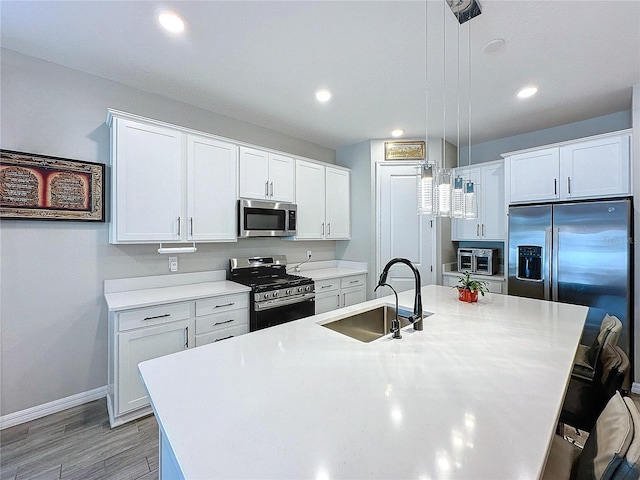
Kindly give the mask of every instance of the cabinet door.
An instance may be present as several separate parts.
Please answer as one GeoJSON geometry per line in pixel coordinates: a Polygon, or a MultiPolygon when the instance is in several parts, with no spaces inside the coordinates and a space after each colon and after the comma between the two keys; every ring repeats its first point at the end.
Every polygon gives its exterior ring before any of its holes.
{"type": "Polygon", "coordinates": [[[296,195],[298,226],[296,238],[301,239],[323,239],[325,231],[325,167],[311,162],[296,160],[296,195]]]}
{"type": "Polygon", "coordinates": [[[325,214],[326,218],[326,238],[331,239],[350,239],[350,172],[344,170],[326,167],[326,210],[325,214]]]}
{"type": "Polygon", "coordinates": [[[268,177],[268,153],[260,150],[244,147],[240,147],[239,154],[239,196],[245,198],[264,199],[268,199],[269,190],[268,177]]]}
{"type": "Polygon", "coordinates": [[[295,181],[294,170],[294,160],[290,157],[273,154],[269,154],[269,198],[274,201],[292,203],[294,202],[294,185],[295,181]]]}
{"type": "Polygon", "coordinates": [[[504,241],[506,237],[506,211],[504,187],[504,162],[481,167],[481,200],[478,205],[481,219],[480,232],[484,240],[493,240],[504,241]]]}
{"type": "Polygon", "coordinates": [[[188,193],[187,203],[188,207],[187,239],[194,241],[234,241],[238,238],[236,232],[237,164],[237,146],[200,136],[189,135],[187,139],[188,193]]]}
{"type": "MultiPolygon", "coordinates": [[[[461,219],[455,218],[451,220],[452,236],[452,240],[478,240],[481,235],[480,228],[481,218],[469,219],[461,219]]],[[[478,214],[482,216],[483,208],[483,203],[481,197],[483,189],[480,167],[467,167],[456,169],[456,176],[460,176],[467,180],[474,181],[474,191],[476,195],[478,214]]],[[[504,186],[501,187],[504,191],[504,186]]]]}
{"type": "Polygon", "coordinates": [[[181,240],[185,220],[183,216],[183,184],[184,174],[182,148],[182,133],[177,130],[118,118],[114,118],[112,137],[113,199],[112,208],[111,243],[128,242],[172,241],[181,240]]]}
{"type": "Polygon", "coordinates": [[[366,299],[366,295],[364,286],[359,287],[347,288],[341,290],[341,307],[349,306],[364,302],[366,299]]]}
{"type": "Polygon", "coordinates": [[[559,147],[554,147],[515,155],[508,157],[510,177],[510,203],[554,200],[559,198],[559,147]]]}
{"type": "Polygon", "coordinates": [[[144,361],[180,351],[188,348],[188,320],[170,324],[136,330],[118,334],[118,378],[115,383],[116,407],[117,415],[145,406],[149,404],[148,396],[138,372],[138,364],[144,361]]]}
{"type": "Polygon", "coordinates": [[[341,298],[339,290],[332,291],[321,293],[317,293],[315,299],[315,315],[332,311],[340,307],[340,298],[341,298]]]}
{"type": "Polygon", "coordinates": [[[560,151],[561,193],[563,198],[593,198],[606,196],[625,195],[630,194],[630,170],[629,135],[615,136],[591,140],[561,147],[560,151]]]}

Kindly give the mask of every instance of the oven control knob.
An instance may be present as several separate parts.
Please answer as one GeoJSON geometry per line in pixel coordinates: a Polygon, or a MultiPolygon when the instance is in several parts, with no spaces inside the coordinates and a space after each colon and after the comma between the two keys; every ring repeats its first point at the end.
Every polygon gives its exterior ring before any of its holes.
{"type": "Polygon", "coordinates": [[[268,299],[270,295],[269,293],[265,293],[264,296],[265,299],[268,299]]]}
{"type": "Polygon", "coordinates": [[[285,294],[287,295],[291,295],[292,293],[292,289],[286,289],[285,294]]]}
{"type": "Polygon", "coordinates": [[[278,291],[274,291],[272,295],[275,298],[279,296],[279,292],[278,291]]]}
{"type": "Polygon", "coordinates": [[[310,292],[311,290],[311,286],[306,286],[305,289],[306,292],[310,292]]]}
{"type": "Polygon", "coordinates": [[[304,287],[298,287],[298,292],[302,292],[304,291],[304,287]]]}

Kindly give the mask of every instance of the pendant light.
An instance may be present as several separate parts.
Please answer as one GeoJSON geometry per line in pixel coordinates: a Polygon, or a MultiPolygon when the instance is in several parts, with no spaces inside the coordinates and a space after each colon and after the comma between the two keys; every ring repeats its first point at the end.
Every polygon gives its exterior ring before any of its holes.
{"type": "MultiPolygon", "coordinates": [[[[470,179],[465,182],[464,191],[464,219],[476,219],[478,215],[476,189],[473,181],[470,179]]],[[[471,58],[471,28],[469,23],[468,28],[467,42],[468,62],[468,149],[469,167],[471,164],[471,151],[472,147],[471,142],[471,72],[472,65],[471,58]]],[[[464,16],[457,15],[461,24],[473,17],[480,14],[480,6],[473,1],[471,7],[472,16],[463,21],[464,16]]]]}
{"type": "Polygon", "coordinates": [[[418,183],[417,187],[418,197],[418,215],[432,215],[434,212],[434,194],[433,190],[434,180],[434,165],[426,160],[419,165],[417,179],[418,183]]]}

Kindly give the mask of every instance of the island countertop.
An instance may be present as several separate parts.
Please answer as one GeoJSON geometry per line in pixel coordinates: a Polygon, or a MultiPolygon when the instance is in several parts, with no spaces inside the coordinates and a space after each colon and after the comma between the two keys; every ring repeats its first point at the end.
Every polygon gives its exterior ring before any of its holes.
{"type": "MultiPolygon", "coordinates": [[[[383,304],[395,303],[394,296],[378,299],[141,363],[139,367],[160,426],[164,478],[179,476],[190,479],[273,478],[488,479],[537,479],[542,472],[587,313],[586,307],[494,294],[481,297],[477,305],[460,302],[454,289],[429,285],[422,288],[423,308],[435,313],[425,319],[423,332],[404,327],[400,341],[387,336],[366,344],[320,325],[383,304]]],[[[400,305],[412,309],[413,292],[400,293],[400,305]]]]}

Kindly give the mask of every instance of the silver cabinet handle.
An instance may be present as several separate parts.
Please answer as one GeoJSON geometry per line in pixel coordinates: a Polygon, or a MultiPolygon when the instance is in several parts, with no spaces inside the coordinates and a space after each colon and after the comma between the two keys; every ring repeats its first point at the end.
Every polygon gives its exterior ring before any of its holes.
{"type": "Polygon", "coordinates": [[[234,321],[234,319],[230,319],[226,321],[218,322],[214,323],[214,325],[212,326],[214,326],[230,323],[234,321]]]}
{"type": "Polygon", "coordinates": [[[190,235],[193,236],[193,217],[190,217],[190,235]]]}
{"type": "Polygon", "coordinates": [[[171,314],[167,313],[166,314],[158,315],[156,316],[146,317],[142,320],[149,320],[161,318],[170,317],[171,314]]]}
{"type": "Polygon", "coordinates": [[[354,280],[349,282],[351,283],[349,284],[357,283],[360,281],[358,280],[354,280]]]}
{"type": "Polygon", "coordinates": [[[331,235],[330,230],[330,224],[331,226],[330,221],[327,225],[327,235],[329,236],[331,235]]]}
{"type": "Polygon", "coordinates": [[[273,182],[270,182],[270,197],[273,197],[274,193],[274,191],[273,182]]]}
{"type": "Polygon", "coordinates": [[[214,342],[216,342],[220,341],[234,337],[234,335],[229,335],[229,336],[221,338],[214,340],[214,342]]]}
{"type": "Polygon", "coordinates": [[[554,178],[554,195],[557,195],[557,180],[558,179],[554,178]]]}
{"type": "Polygon", "coordinates": [[[177,236],[180,237],[181,235],[181,218],[179,215],[177,218],[178,227],[178,231],[177,236]]]}
{"type": "Polygon", "coordinates": [[[343,299],[342,306],[346,306],[346,293],[343,293],[343,299]]]}
{"type": "Polygon", "coordinates": [[[331,284],[327,285],[323,285],[321,288],[321,289],[333,287],[333,285],[331,284]]]}
{"type": "Polygon", "coordinates": [[[482,235],[484,238],[485,234],[485,224],[482,224],[482,235]]]}
{"type": "Polygon", "coordinates": [[[268,191],[269,186],[269,182],[267,180],[265,183],[265,198],[268,198],[269,196],[269,189],[268,191]]]}
{"type": "Polygon", "coordinates": [[[188,330],[189,326],[185,327],[185,337],[186,339],[185,344],[185,348],[189,349],[188,336],[188,330]]]}
{"type": "Polygon", "coordinates": [[[235,302],[230,302],[230,303],[218,305],[216,305],[212,308],[216,309],[214,308],[219,308],[229,306],[231,306],[235,304],[235,302]]]}
{"type": "Polygon", "coordinates": [[[323,237],[325,233],[324,222],[321,225],[322,233],[323,237]]]}
{"type": "Polygon", "coordinates": [[[568,191],[569,196],[571,193],[571,182],[570,177],[567,177],[568,191]]]}
{"type": "Polygon", "coordinates": [[[477,223],[476,236],[480,236],[479,229],[480,229],[480,225],[478,224],[477,223]]]}

